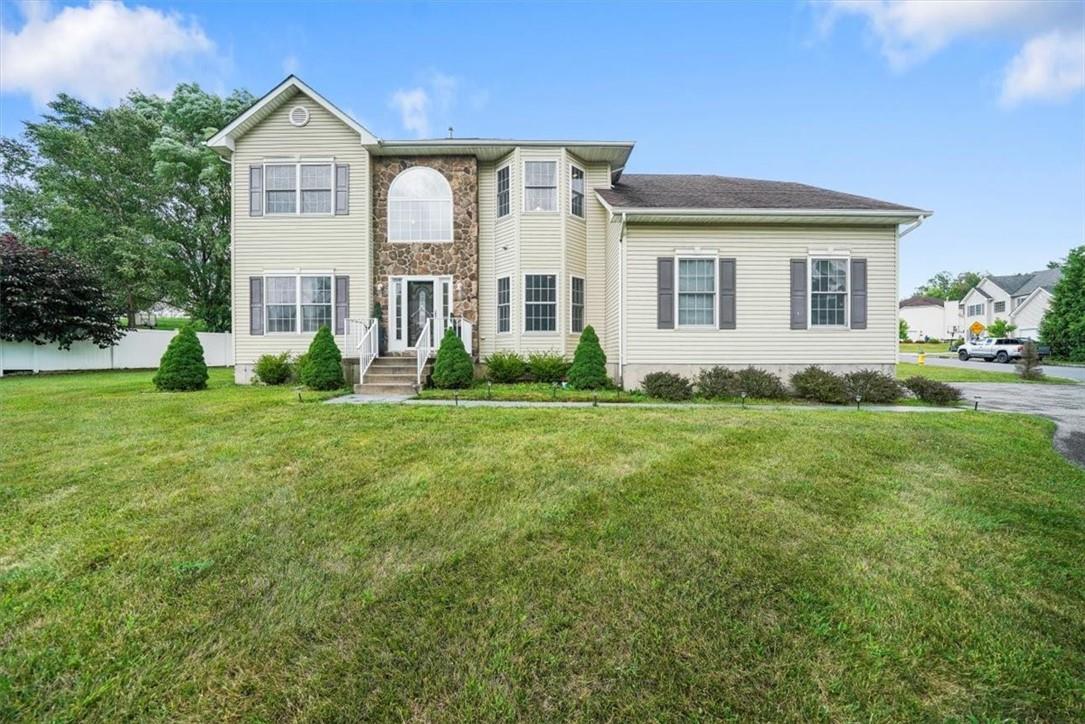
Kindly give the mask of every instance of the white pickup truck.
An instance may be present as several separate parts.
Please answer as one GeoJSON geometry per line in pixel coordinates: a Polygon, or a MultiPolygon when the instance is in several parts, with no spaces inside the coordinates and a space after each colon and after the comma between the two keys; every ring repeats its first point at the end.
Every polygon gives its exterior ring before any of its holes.
{"type": "MultiPolygon", "coordinates": [[[[971,341],[960,346],[957,350],[958,356],[962,362],[974,358],[1005,363],[1020,358],[1025,343],[1030,340],[1016,338],[986,338],[971,341]]],[[[1047,347],[1036,346],[1041,359],[1048,353],[1047,347]]]]}

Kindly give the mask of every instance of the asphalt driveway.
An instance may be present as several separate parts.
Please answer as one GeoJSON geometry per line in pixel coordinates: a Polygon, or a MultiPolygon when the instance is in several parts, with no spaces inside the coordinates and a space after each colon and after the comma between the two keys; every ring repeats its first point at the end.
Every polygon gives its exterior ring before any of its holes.
{"type": "Polygon", "coordinates": [[[1085,467],[1085,385],[1043,385],[1019,383],[951,383],[963,391],[968,402],[973,402],[979,397],[979,409],[1038,414],[1054,420],[1057,426],[1054,443],[1056,450],[1079,466],[1085,467]]]}
{"type": "MultiPolygon", "coordinates": [[[[1014,364],[1003,364],[975,359],[963,362],[955,357],[940,357],[927,354],[926,365],[941,366],[977,370],[1014,372],[1014,364]]],[[[1085,367],[1078,367],[1051,365],[1043,365],[1042,368],[1044,373],[1050,376],[1071,379],[1081,382],[1085,382],[1085,367]]],[[[917,354],[898,354],[899,361],[913,363],[917,362],[917,354]]]]}

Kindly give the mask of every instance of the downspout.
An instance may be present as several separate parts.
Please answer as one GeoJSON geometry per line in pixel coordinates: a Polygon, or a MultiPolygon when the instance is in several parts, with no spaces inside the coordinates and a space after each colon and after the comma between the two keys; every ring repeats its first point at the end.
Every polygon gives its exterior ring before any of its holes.
{"type": "Polygon", "coordinates": [[[914,223],[902,230],[898,234],[898,239],[902,238],[916,229],[924,222],[927,217],[924,215],[920,215],[914,223]]]}
{"type": "Polygon", "coordinates": [[[619,260],[618,271],[619,293],[619,350],[618,371],[619,385],[624,388],[625,333],[624,302],[625,291],[624,282],[625,251],[624,246],[624,238],[626,227],[626,213],[622,212],[621,217],[621,223],[619,235],[619,260]]]}

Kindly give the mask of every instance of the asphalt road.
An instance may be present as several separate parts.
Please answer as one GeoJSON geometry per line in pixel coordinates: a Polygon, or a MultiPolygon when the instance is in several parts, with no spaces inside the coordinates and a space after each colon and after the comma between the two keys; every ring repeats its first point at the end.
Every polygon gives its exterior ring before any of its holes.
{"type": "MultiPolygon", "coordinates": [[[[952,367],[965,369],[1013,372],[1014,364],[1002,364],[995,362],[987,362],[977,359],[972,359],[966,362],[961,361],[955,357],[938,357],[928,354],[926,358],[926,365],[952,367]]],[[[1043,365],[1043,372],[1049,376],[1066,378],[1085,383],[1085,367],[1074,367],[1050,365],[1043,365]]],[[[899,354],[899,361],[915,363],[917,359],[917,354],[899,354]]]]}

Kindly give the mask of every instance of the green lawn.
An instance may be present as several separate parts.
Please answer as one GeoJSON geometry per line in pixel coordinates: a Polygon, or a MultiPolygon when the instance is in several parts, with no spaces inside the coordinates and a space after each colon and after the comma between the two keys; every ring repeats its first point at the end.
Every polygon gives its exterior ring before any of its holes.
{"type": "Polygon", "coordinates": [[[0,720],[429,720],[590,719],[1081,720],[1085,711],[1085,474],[1053,453],[1050,421],[985,413],[880,414],[850,410],[668,408],[491,409],[300,404],[291,389],[232,386],[229,371],[215,370],[208,392],[155,393],[147,371],[0,379],[0,720]]]}
{"type": "Polygon", "coordinates": [[[899,353],[914,353],[925,352],[929,354],[936,354],[953,355],[949,350],[949,342],[918,343],[912,342],[900,342],[899,347],[899,353]]]}
{"type": "Polygon", "coordinates": [[[1046,376],[1038,380],[1023,380],[1014,370],[1014,366],[975,361],[976,369],[966,369],[951,367],[898,362],[896,369],[898,379],[905,379],[912,376],[918,375],[944,382],[1023,382],[1033,384],[1076,384],[1075,380],[1051,376],[1046,376]]]}
{"type": "Polygon", "coordinates": [[[528,382],[509,384],[494,384],[488,387],[484,381],[478,381],[471,388],[458,390],[430,388],[422,390],[418,397],[425,399],[453,399],[457,397],[462,400],[488,400],[547,401],[572,402],[590,402],[597,399],[601,402],[643,402],[649,400],[643,393],[617,390],[582,391],[559,387],[555,388],[552,384],[528,382]]]}

